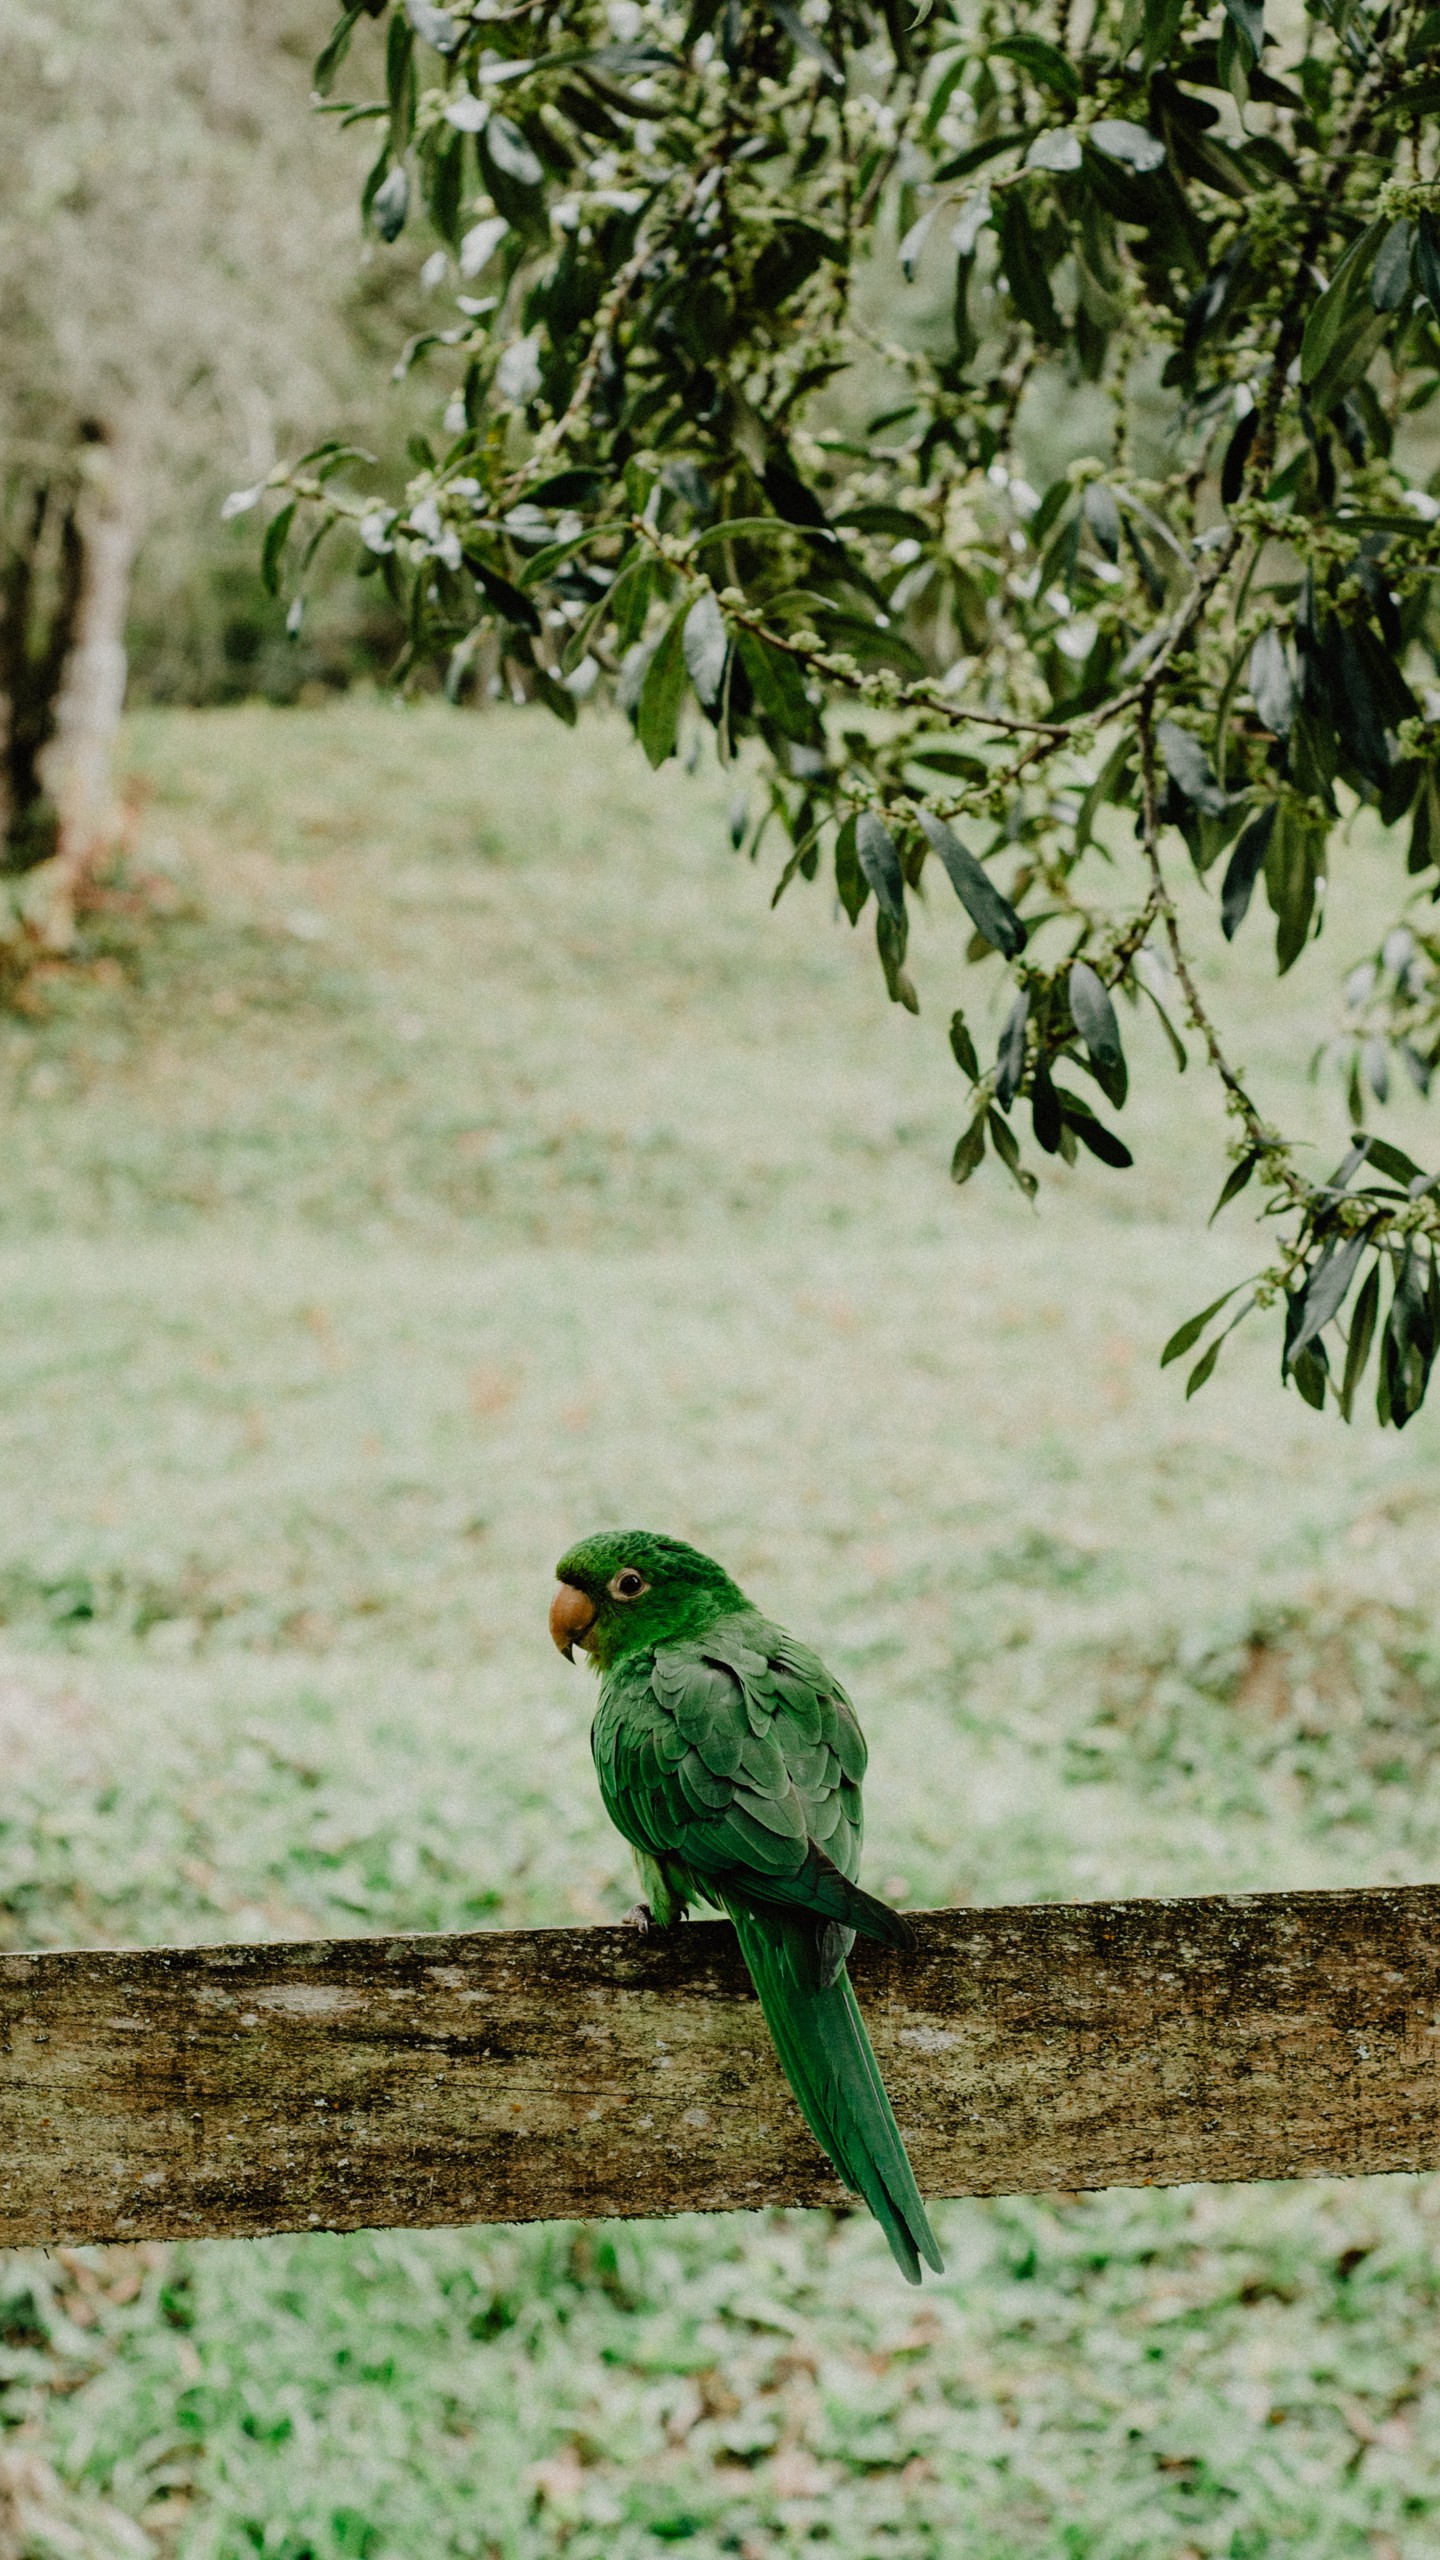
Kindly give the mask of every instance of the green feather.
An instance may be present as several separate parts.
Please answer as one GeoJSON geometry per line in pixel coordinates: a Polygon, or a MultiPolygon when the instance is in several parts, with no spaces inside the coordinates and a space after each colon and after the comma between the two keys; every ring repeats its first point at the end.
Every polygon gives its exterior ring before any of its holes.
{"type": "Polygon", "coordinates": [[[739,1800],[726,1813],[719,1834],[724,1844],[719,1861],[710,1870],[718,1881],[734,1872],[742,1876],[753,1870],[763,1877],[793,1875],[802,1862],[800,1844],[793,1836],[781,1836],[757,1819],[739,1800]]]}
{"type": "Polygon", "coordinates": [[[798,1800],[792,1789],[785,1797],[778,1798],[749,1789],[736,1790],[736,1806],[753,1820],[780,1837],[803,1842],[807,1836],[805,1819],[798,1800]]]}
{"type": "Polygon", "coordinates": [[[863,1781],[868,1763],[868,1753],[857,1719],[844,1696],[836,1696],[836,1735],[833,1745],[844,1775],[857,1786],[863,1781]]]}
{"type": "Polygon", "coordinates": [[[780,2061],[809,2128],[848,2188],[862,2196],[882,2228],[897,2263],[908,2282],[919,2284],[921,2257],[939,2274],[944,2266],[846,1973],[827,1985],[818,1981],[814,1927],[801,1917],[783,1921],[727,1902],[780,2061]]]}
{"type": "Polygon", "coordinates": [[[811,1835],[820,1845],[828,1847],[837,1831],[844,1827],[844,1809],[837,1789],[824,1794],[811,1817],[811,1835]]]}
{"type": "Polygon", "coordinates": [[[751,1786],[779,1798],[788,1792],[791,1786],[791,1773],[781,1750],[769,1735],[762,1739],[751,1736],[742,1744],[741,1763],[746,1778],[751,1786]]]}
{"type": "Polygon", "coordinates": [[[709,1770],[698,1752],[691,1750],[679,1764],[678,1777],[688,1799],[699,1813],[721,1810],[730,1802],[731,1789],[728,1781],[715,1775],[709,1770]]]}

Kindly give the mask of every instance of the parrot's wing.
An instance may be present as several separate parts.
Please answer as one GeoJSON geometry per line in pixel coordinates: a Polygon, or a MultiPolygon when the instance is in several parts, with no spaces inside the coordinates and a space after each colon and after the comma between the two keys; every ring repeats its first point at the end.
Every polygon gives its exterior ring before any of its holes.
{"type": "Polygon", "coordinates": [[[855,1885],[862,1830],[860,1783],[866,1764],[865,1744],[848,1699],[813,1652],[749,1612],[723,1621],[699,1641],[660,1648],[607,1684],[594,1732],[596,1765],[607,1807],[622,1832],[652,1857],[677,1859],[728,1898],[795,1908],[891,1943],[908,1943],[908,1924],[855,1885]]]}

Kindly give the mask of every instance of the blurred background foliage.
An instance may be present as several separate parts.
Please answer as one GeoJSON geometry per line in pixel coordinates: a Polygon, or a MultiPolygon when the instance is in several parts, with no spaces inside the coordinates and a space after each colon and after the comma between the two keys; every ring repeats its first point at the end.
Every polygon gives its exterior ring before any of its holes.
{"type": "Polygon", "coordinates": [[[354,203],[364,160],[360,145],[313,120],[308,72],[325,11],[305,0],[61,0],[53,6],[5,0],[5,79],[0,92],[0,430],[10,528],[39,485],[82,481],[97,438],[110,450],[134,544],[133,582],[124,609],[132,698],[216,702],[251,692],[291,700],[309,683],[342,684],[394,657],[397,630],[385,602],[346,580],[321,590],[299,644],[286,640],[283,609],[264,594],[248,529],[221,524],[221,500],[235,483],[334,420],[383,459],[400,452],[407,407],[387,383],[395,345],[415,319],[418,257],[360,243],[354,203]]]}

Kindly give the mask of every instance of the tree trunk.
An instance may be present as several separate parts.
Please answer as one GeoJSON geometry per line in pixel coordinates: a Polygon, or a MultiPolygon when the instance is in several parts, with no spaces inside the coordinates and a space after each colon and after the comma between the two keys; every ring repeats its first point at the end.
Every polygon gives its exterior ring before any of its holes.
{"type": "Polygon", "coordinates": [[[83,547],[78,522],[78,489],[73,470],[20,468],[6,487],[3,558],[0,562],[0,694],[4,702],[3,788],[5,805],[0,870],[25,873],[48,861],[56,850],[59,822],[45,774],[46,755],[56,730],[58,698],[78,627],[83,578],[83,547]]]}
{"type": "Polygon", "coordinates": [[[138,526],[133,479],[107,428],[87,422],[66,462],[17,470],[6,492],[4,538],[0,548],[0,697],[4,697],[0,776],[5,805],[0,869],[16,874],[51,866],[60,908],[67,913],[79,874],[111,834],[114,820],[113,748],[125,691],[124,631],[138,526]]]}
{"type": "Polygon", "coordinates": [[[113,758],[126,687],[125,632],[132,570],[139,530],[134,484],[122,451],[105,431],[98,430],[84,458],[84,490],[78,510],[83,568],[73,643],[63,671],[50,764],[51,788],[60,814],[60,856],[73,868],[92,858],[113,832],[115,817],[113,758]]]}

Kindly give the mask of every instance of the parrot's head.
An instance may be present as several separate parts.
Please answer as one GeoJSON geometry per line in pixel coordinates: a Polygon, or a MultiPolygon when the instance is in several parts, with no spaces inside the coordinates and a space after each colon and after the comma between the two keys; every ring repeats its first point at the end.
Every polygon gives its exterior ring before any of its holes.
{"type": "Polygon", "coordinates": [[[632,1651],[696,1636],[717,1618],[745,1605],[742,1593],[720,1566],[687,1544],[657,1533],[635,1530],[601,1532],[574,1545],[556,1566],[558,1587],[548,1621],[554,1643],[571,1660],[579,1643],[602,1671],[632,1651]]]}

